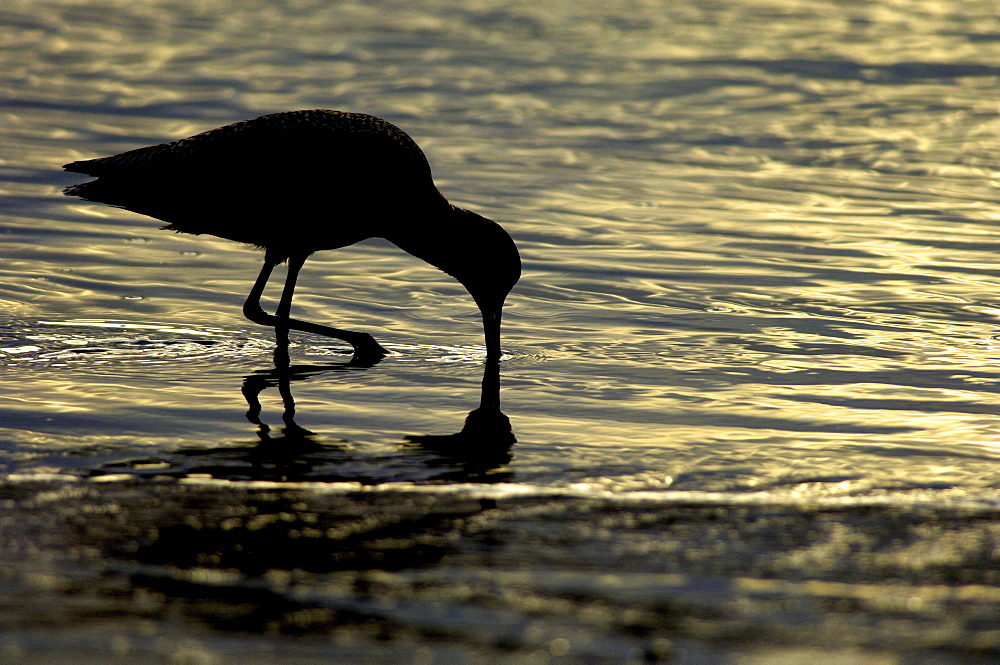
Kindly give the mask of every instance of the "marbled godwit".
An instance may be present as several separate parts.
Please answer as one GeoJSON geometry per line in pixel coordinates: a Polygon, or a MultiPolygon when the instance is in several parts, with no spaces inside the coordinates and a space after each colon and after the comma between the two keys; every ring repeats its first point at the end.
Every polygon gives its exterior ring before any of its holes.
{"type": "Polygon", "coordinates": [[[299,270],[312,252],[343,247],[368,238],[381,237],[456,278],[469,292],[482,312],[488,358],[500,358],[500,324],[504,300],[520,276],[520,257],[512,239],[498,224],[473,212],[451,205],[436,189],[425,155],[407,134],[389,122],[370,115],[324,110],[306,110],[271,114],[210,130],[189,138],[65,165],[64,169],[98,178],[66,189],[65,194],[117,206],[164,221],[164,228],[192,234],[208,234],[262,248],[265,252],[264,265],[243,307],[249,320],[275,328],[280,346],[290,329],[331,336],[351,343],[357,357],[376,358],[387,353],[372,336],[290,318],[291,300],[299,270]],[[288,260],[288,274],[275,316],[264,312],[259,300],[275,265],[288,260]]]}

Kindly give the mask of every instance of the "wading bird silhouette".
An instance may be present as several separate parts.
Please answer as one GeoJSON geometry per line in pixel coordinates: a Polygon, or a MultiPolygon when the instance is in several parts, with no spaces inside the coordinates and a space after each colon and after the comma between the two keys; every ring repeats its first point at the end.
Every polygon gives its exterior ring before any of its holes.
{"type": "Polygon", "coordinates": [[[327,110],[305,110],[271,114],[210,130],[188,138],[65,165],[64,169],[98,178],[66,189],[65,194],[126,209],[167,222],[163,228],[191,234],[208,234],[264,249],[264,265],[242,309],[249,320],[275,328],[279,349],[286,348],[289,329],[338,338],[354,346],[354,361],[375,362],[387,353],[371,335],[290,318],[291,302],[297,276],[305,260],[316,251],[345,247],[368,238],[383,238],[457,279],[467,289],[482,313],[488,359],[500,358],[500,325],[504,300],[520,277],[521,263],[515,243],[502,227],[485,217],[450,204],[435,186],[427,159],[413,139],[395,125],[371,115],[327,110]],[[289,272],[274,316],[264,312],[259,301],[274,267],[287,259],[289,272]]]}

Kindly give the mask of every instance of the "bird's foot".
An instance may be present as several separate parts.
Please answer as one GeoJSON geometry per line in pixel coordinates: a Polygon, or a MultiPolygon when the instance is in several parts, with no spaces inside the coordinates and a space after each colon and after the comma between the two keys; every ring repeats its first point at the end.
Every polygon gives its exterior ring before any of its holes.
{"type": "Polygon", "coordinates": [[[390,353],[378,343],[373,336],[367,333],[350,331],[290,318],[283,321],[289,329],[317,334],[342,340],[350,344],[355,350],[351,361],[353,365],[367,366],[374,365],[390,353]]]}
{"type": "Polygon", "coordinates": [[[373,336],[368,333],[352,333],[350,338],[346,339],[354,348],[354,354],[352,358],[351,364],[368,366],[376,363],[389,354],[389,352],[377,342],[373,336]]]}
{"type": "Polygon", "coordinates": [[[355,349],[351,363],[357,365],[373,365],[390,353],[378,343],[373,336],[367,333],[350,331],[296,319],[280,317],[266,313],[260,308],[259,303],[248,301],[244,308],[244,313],[251,321],[276,328],[277,346],[275,350],[275,362],[277,367],[288,367],[288,331],[293,330],[315,334],[342,340],[350,344],[355,349]]]}

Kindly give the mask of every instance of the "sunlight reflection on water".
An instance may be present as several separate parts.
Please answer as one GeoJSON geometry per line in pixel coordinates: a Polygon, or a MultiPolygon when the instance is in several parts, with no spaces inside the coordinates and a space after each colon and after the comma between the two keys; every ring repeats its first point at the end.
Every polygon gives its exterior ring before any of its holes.
{"type": "MultiPolygon", "coordinates": [[[[249,629],[337,636],[379,659],[414,663],[422,643],[408,629],[452,636],[433,648],[464,662],[526,662],[542,649],[551,662],[729,662],[726,644],[751,643],[764,663],[792,633],[809,662],[844,662],[844,644],[872,657],[935,648],[943,663],[973,662],[998,650],[994,511],[1000,478],[997,266],[996,91],[1000,54],[991,2],[627,2],[337,3],[303,0],[257,3],[138,0],[112,8],[83,0],[6,0],[0,22],[4,126],[0,282],[0,467],[12,520],[0,523],[7,558],[33,575],[9,577],[16,593],[4,608],[30,626],[57,611],[69,591],[59,556],[84,579],[121,580],[138,595],[122,606],[103,581],[87,599],[110,616],[167,615],[172,602],[214,637],[238,602],[223,587],[286,603],[249,629]],[[219,239],[168,234],[135,214],[63,198],[61,164],[180,137],[269,111],[329,106],[378,114],[402,126],[424,149],[448,198],[500,221],[518,241],[526,270],[505,311],[502,405],[518,443],[485,460],[413,444],[413,438],[466,442],[484,381],[478,311],[460,285],[382,241],[371,241],[309,259],[295,299],[300,317],[372,333],[394,353],[373,368],[347,367],[346,346],[305,336],[293,338],[291,377],[273,371],[270,332],[243,321],[240,309],[261,256],[219,239]],[[170,586],[213,575],[218,612],[170,586]],[[367,617],[392,639],[379,641],[346,617],[367,617]],[[39,545],[14,527],[21,520],[54,540],[39,545]],[[37,546],[54,552],[52,568],[23,554],[37,546]],[[261,516],[274,543],[263,541],[243,501],[261,516]],[[252,543],[266,553],[255,563],[237,551],[252,543]],[[178,543],[153,533],[161,525],[184,537],[178,543]],[[319,514],[336,533],[314,535],[319,514]]],[[[162,624],[162,653],[130,643],[124,652],[178,661],[183,634],[162,624]]],[[[42,655],[47,647],[26,632],[14,636],[42,655]]],[[[212,641],[208,656],[230,663],[225,646],[212,641]]]]}

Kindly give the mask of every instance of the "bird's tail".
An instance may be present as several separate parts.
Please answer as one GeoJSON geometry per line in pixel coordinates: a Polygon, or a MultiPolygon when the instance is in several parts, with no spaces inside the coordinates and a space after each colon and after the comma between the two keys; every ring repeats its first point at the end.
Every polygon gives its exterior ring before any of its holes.
{"type": "Polygon", "coordinates": [[[63,189],[63,194],[67,196],[75,196],[87,199],[89,198],[87,194],[89,182],[70,186],[63,189]]]}
{"type": "Polygon", "coordinates": [[[99,202],[122,207],[127,207],[131,201],[131,195],[132,188],[127,185],[105,179],[100,178],[67,187],[63,190],[63,194],[69,196],[76,196],[88,201],[99,202]]]}

